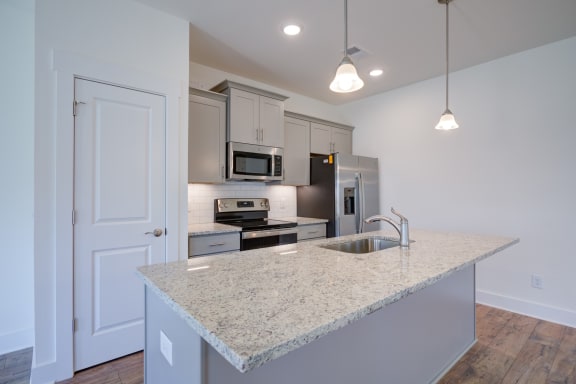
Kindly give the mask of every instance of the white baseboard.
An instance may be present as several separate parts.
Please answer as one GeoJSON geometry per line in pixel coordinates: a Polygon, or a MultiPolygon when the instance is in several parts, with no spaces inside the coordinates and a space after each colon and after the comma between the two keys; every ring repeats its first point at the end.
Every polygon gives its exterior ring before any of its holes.
{"type": "Polygon", "coordinates": [[[31,373],[30,384],[55,384],[55,377],[57,377],[57,364],[54,362],[45,364],[32,367],[31,373]]]}
{"type": "Polygon", "coordinates": [[[17,351],[23,349],[31,347],[34,345],[34,329],[30,328],[7,334],[0,335],[0,355],[17,351]]]}
{"type": "Polygon", "coordinates": [[[501,295],[491,292],[476,290],[476,302],[479,303],[532,317],[576,328],[576,312],[570,310],[544,305],[540,303],[532,302],[511,297],[501,295]]]}

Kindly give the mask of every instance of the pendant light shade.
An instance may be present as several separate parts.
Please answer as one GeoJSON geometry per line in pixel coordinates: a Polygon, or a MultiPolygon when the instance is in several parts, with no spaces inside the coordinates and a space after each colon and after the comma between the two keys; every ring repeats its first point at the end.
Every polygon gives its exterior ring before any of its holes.
{"type": "Polygon", "coordinates": [[[440,130],[449,130],[459,128],[459,126],[456,121],[453,114],[452,113],[448,108],[441,116],[439,121],[437,125],[436,124],[435,129],[440,130]]]}
{"type": "Polygon", "coordinates": [[[345,56],[342,60],[337,70],[334,78],[330,85],[330,89],[334,92],[341,93],[353,92],[360,89],[364,86],[364,82],[362,80],[358,75],[355,67],[352,61],[349,56],[345,56]]]}
{"type": "Polygon", "coordinates": [[[347,37],[348,33],[347,31],[348,27],[347,6],[347,0],[344,0],[344,17],[345,21],[344,46],[344,57],[338,67],[334,78],[330,85],[330,90],[339,93],[347,93],[356,91],[360,89],[364,86],[364,83],[358,75],[357,71],[351,59],[348,55],[348,44],[347,37]]]}
{"type": "Polygon", "coordinates": [[[448,106],[448,98],[449,84],[448,80],[449,74],[449,11],[449,3],[454,0],[438,0],[438,4],[445,4],[446,8],[446,59],[446,96],[445,100],[446,104],[446,108],[443,114],[442,114],[438,123],[435,127],[438,130],[450,130],[454,129],[459,128],[454,116],[450,110],[448,106]]]}

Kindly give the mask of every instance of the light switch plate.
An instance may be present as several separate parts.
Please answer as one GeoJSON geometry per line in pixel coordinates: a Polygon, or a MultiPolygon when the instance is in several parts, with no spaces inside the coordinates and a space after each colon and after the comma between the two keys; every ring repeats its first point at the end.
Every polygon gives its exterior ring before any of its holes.
{"type": "Polygon", "coordinates": [[[173,365],[172,358],[172,343],[162,330],[160,332],[160,350],[162,354],[167,361],[171,366],[173,365]]]}

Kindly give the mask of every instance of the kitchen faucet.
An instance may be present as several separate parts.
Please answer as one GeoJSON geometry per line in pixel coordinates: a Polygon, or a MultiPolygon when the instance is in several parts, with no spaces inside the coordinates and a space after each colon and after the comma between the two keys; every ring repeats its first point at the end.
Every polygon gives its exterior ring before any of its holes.
{"type": "Polygon", "coordinates": [[[399,234],[400,238],[400,246],[403,248],[408,248],[410,240],[409,239],[409,234],[408,219],[402,215],[398,212],[392,207],[391,212],[396,215],[400,218],[400,224],[396,223],[391,219],[385,216],[379,215],[374,215],[369,217],[365,219],[365,223],[372,223],[378,221],[383,221],[387,222],[393,226],[399,234]]]}

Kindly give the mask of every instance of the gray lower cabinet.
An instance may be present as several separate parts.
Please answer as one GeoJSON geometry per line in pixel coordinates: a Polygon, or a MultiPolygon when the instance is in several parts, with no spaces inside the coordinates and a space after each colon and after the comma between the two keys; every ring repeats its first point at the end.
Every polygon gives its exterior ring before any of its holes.
{"type": "Polygon", "coordinates": [[[295,186],[310,185],[310,166],[309,162],[310,154],[310,122],[308,121],[292,117],[286,114],[284,120],[284,179],[282,184],[295,186]]]}
{"type": "Polygon", "coordinates": [[[300,225],[298,227],[298,242],[313,240],[326,237],[326,223],[322,223],[318,224],[300,225]]]}
{"type": "Polygon", "coordinates": [[[191,88],[189,92],[189,120],[188,143],[188,183],[221,183],[225,182],[226,134],[226,103],[227,95],[191,88]]]}
{"type": "Polygon", "coordinates": [[[234,233],[200,235],[194,236],[189,236],[189,249],[188,256],[193,257],[225,252],[240,251],[240,236],[239,232],[233,232],[234,233]]]}

